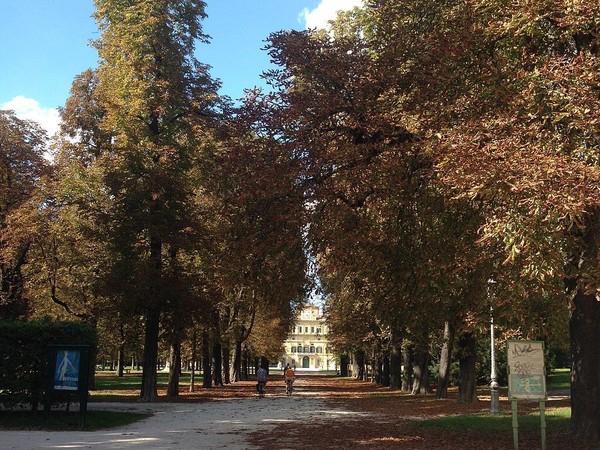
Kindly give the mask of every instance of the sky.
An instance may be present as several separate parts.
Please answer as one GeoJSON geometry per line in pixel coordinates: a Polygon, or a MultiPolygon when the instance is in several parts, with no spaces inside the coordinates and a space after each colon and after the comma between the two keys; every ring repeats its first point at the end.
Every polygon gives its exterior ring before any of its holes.
{"type": "MultiPolygon", "coordinates": [[[[20,118],[35,120],[52,135],[58,128],[59,119],[57,107],[64,105],[75,76],[86,70],[97,66],[97,53],[89,42],[100,37],[93,17],[94,0],[0,0],[0,109],[12,109],[20,118]]],[[[211,37],[211,44],[197,47],[196,56],[199,61],[212,66],[211,74],[222,82],[221,93],[235,99],[242,97],[244,88],[265,87],[259,75],[270,67],[269,57],[262,47],[271,32],[293,29],[324,28],[329,20],[334,18],[337,11],[362,5],[362,0],[206,0],[208,18],[203,22],[204,32],[211,37]]]]}

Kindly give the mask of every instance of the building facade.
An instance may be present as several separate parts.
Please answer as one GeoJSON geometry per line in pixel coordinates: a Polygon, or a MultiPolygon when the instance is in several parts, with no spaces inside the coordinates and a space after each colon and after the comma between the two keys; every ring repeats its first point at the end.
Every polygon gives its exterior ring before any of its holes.
{"type": "Polygon", "coordinates": [[[327,337],[328,329],[323,316],[319,307],[314,305],[308,305],[300,311],[296,319],[295,324],[284,344],[285,352],[280,361],[282,367],[289,363],[298,369],[313,370],[337,370],[337,362],[335,356],[329,346],[327,337]]]}

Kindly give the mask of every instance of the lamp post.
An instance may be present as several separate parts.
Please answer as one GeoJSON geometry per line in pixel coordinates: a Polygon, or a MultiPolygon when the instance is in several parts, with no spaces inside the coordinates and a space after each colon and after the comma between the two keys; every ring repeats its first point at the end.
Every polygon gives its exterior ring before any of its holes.
{"type": "MultiPolygon", "coordinates": [[[[495,354],[494,318],[492,305],[490,305],[490,328],[491,350],[491,363],[490,386],[490,395],[491,399],[490,408],[490,413],[495,414],[500,412],[499,405],[499,397],[496,367],[495,354]]],[[[488,282],[488,296],[490,300],[491,304],[494,296],[493,290],[493,286],[496,282],[491,278],[488,282]]]]}

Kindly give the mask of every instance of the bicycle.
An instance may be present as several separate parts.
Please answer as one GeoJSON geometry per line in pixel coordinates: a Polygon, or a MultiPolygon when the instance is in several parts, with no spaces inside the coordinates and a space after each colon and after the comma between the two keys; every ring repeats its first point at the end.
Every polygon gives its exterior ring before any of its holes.
{"type": "Polygon", "coordinates": [[[286,394],[287,396],[291,396],[292,395],[293,387],[293,379],[288,379],[285,381],[286,385],[286,394]]]}

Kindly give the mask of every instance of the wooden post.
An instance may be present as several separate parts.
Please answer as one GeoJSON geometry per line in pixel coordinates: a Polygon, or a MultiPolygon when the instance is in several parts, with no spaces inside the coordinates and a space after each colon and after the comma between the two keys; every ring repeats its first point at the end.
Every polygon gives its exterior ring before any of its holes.
{"type": "Polygon", "coordinates": [[[517,406],[517,402],[518,401],[514,400],[511,402],[512,416],[513,440],[513,442],[514,450],[518,450],[518,421],[517,406]]]}
{"type": "Polygon", "coordinates": [[[541,438],[542,450],[546,450],[546,431],[545,410],[545,401],[540,401],[540,407],[541,429],[541,438]]]}

